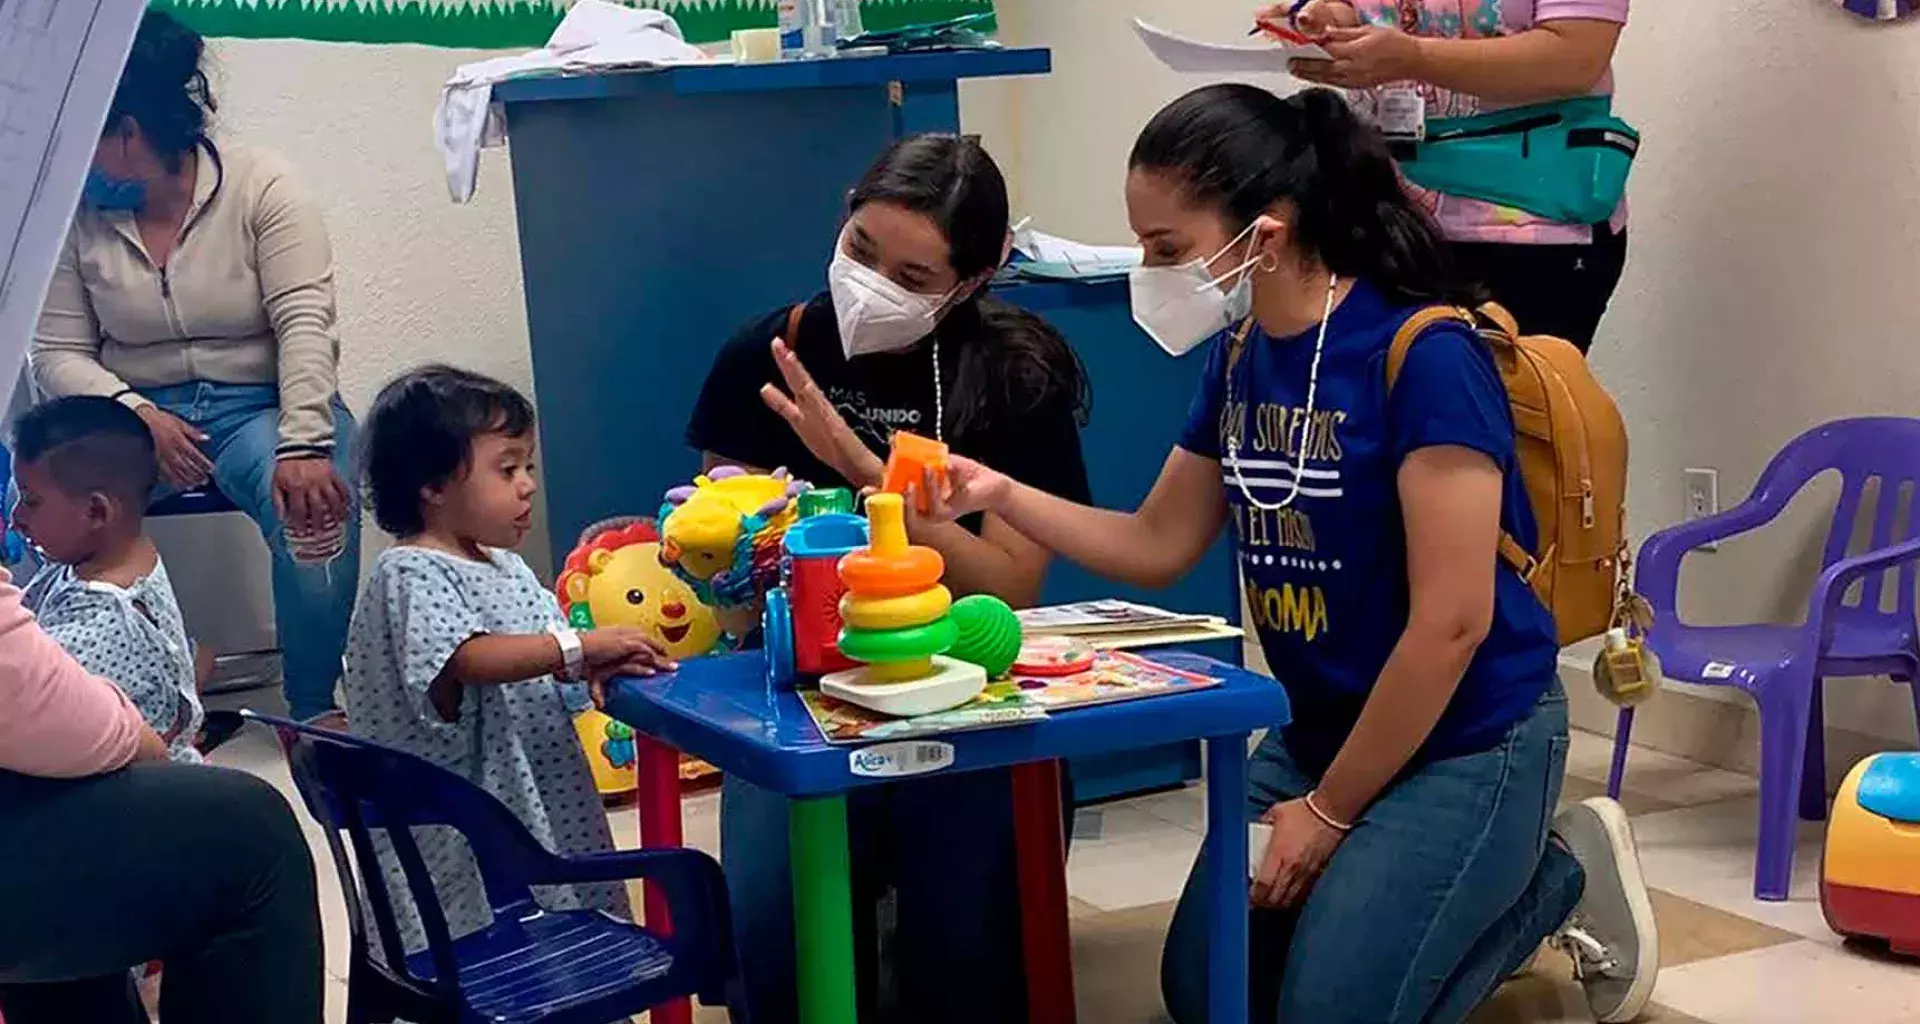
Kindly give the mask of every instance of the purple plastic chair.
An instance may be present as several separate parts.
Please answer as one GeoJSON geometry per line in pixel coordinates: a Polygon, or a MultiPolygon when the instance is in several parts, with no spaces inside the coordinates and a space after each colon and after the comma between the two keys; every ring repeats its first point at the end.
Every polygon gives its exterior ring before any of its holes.
{"type": "MultiPolygon", "coordinates": [[[[1758,900],[1788,899],[1798,818],[1825,820],[1823,678],[1885,675],[1914,686],[1915,713],[1920,714],[1920,647],[1915,616],[1915,564],[1920,548],[1920,419],[1868,418],[1832,422],[1798,437],[1771,461],[1748,500],[1724,513],[1667,529],[1648,540],[1640,554],[1635,589],[1652,604],[1656,617],[1648,638],[1667,676],[1689,682],[1740,687],[1757,702],[1761,723],[1760,819],[1754,890],[1758,900]],[[1775,519],[1806,483],[1829,471],[1840,474],[1842,488],[1825,545],[1821,571],[1803,625],[1689,626],[1676,613],[1680,565],[1689,551],[1757,529],[1775,519]],[[1849,552],[1864,511],[1873,523],[1863,552],[1849,552]],[[1871,482],[1877,483],[1872,509],[1864,509],[1871,482]]],[[[1622,784],[1633,711],[1620,711],[1608,792],[1617,798],[1622,784]]]]}
{"type": "Polygon", "coordinates": [[[434,1024],[607,1024],[690,995],[717,1006],[738,975],[727,892],[718,863],[699,851],[676,848],[566,856],[547,851],[508,809],[472,782],[412,755],[354,737],[245,711],[243,716],[276,729],[304,803],[323,828],[345,892],[351,940],[347,1017],[348,1024],[383,1024],[397,1020],[434,1024]],[[409,829],[436,825],[453,827],[466,839],[478,864],[494,917],[493,926],[458,939],[451,938],[430,873],[409,829]],[[666,894],[673,928],[671,936],[594,911],[547,911],[534,902],[529,886],[641,879],[659,882],[666,894]],[[429,949],[395,962],[372,956],[360,897],[363,891],[383,950],[402,948],[391,894],[380,869],[354,870],[376,863],[372,832],[385,829],[424,927],[429,949]]]}

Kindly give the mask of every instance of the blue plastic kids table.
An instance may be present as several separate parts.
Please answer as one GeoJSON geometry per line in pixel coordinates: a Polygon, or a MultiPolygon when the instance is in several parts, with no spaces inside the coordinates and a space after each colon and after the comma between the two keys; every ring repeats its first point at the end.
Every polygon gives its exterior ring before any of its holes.
{"type": "Polygon", "coordinates": [[[1166,665],[1223,679],[1221,685],[1207,690],[1060,712],[1042,721],[888,744],[837,747],[824,740],[795,693],[769,691],[763,657],[755,653],[692,660],[674,674],[649,680],[623,679],[610,690],[607,712],[645,736],[693,755],[749,783],[783,794],[791,801],[791,847],[802,1022],[806,1024],[855,1024],[855,983],[845,793],[925,771],[958,772],[1035,764],[1073,757],[1118,753],[1196,739],[1206,742],[1207,821],[1204,855],[1230,869],[1211,872],[1208,904],[1212,925],[1209,1014],[1214,1024],[1242,1024],[1248,1018],[1247,987],[1247,835],[1245,820],[1247,740],[1254,730],[1285,723],[1289,710],[1283,690],[1272,680],[1210,658],[1179,651],[1159,651],[1151,656],[1166,665]]]}

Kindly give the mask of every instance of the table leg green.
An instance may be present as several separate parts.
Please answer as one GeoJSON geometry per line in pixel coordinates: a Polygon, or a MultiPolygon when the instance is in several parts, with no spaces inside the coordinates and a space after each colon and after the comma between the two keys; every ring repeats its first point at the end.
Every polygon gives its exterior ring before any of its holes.
{"type": "Polygon", "coordinates": [[[800,1024],[856,1024],[856,1000],[849,846],[845,797],[833,796],[790,801],[790,841],[793,882],[800,1024]]]}

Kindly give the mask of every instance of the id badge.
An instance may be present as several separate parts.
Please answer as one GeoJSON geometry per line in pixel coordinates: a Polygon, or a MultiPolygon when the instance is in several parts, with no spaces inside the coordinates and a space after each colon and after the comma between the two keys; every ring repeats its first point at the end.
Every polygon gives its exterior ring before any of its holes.
{"type": "Polygon", "coordinates": [[[1376,105],[1376,118],[1379,128],[1389,141],[1410,142],[1424,142],[1426,131],[1426,106],[1424,97],[1417,89],[1405,87],[1393,87],[1381,90],[1376,105]]]}

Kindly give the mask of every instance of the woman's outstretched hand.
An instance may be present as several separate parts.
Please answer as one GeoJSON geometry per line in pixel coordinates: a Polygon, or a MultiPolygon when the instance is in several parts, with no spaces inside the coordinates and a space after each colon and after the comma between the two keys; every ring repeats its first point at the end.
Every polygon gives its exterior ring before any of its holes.
{"type": "Polygon", "coordinates": [[[1011,479],[977,461],[949,453],[944,477],[929,471],[924,481],[907,489],[906,504],[910,509],[919,507],[919,494],[923,491],[928,495],[927,510],[921,517],[934,522],[949,522],[968,515],[995,510],[1013,484],[1011,479]]]}
{"type": "Polygon", "coordinates": [[[760,392],[765,403],[786,421],[810,452],[857,489],[878,486],[884,473],[884,464],[855,433],[784,341],[776,338],[772,343],[773,357],[786,385],[784,392],[773,384],[764,385],[760,392]]]}

